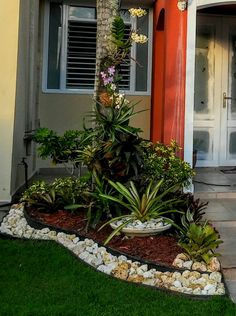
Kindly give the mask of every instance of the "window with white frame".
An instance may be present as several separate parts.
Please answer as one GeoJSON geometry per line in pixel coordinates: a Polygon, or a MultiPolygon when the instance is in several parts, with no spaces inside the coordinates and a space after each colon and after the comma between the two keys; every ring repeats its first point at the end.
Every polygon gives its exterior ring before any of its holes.
{"type": "MultiPolygon", "coordinates": [[[[47,3],[45,10],[45,23],[43,79],[43,90],[46,92],[78,92],[91,93],[94,87],[95,72],[96,64],[96,6],[85,6],[83,1],[76,1],[76,5],[52,1],[47,3]]],[[[132,58],[127,58],[126,62],[120,66],[120,72],[122,79],[119,84],[120,89],[129,93],[138,92],[149,95],[150,89],[151,60],[150,56],[151,48],[151,40],[147,41],[149,42],[142,45],[133,45],[131,53],[132,58]]],[[[120,10],[126,26],[126,33],[127,37],[132,29],[138,29],[141,33],[146,35],[151,38],[150,29],[151,31],[150,13],[139,19],[131,19],[127,10],[120,10]]]]}

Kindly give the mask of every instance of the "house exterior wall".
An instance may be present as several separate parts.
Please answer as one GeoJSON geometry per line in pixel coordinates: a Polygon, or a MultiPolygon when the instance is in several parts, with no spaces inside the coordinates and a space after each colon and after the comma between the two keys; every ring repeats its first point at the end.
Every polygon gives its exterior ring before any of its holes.
{"type": "Polygon", "coordinates": [[[25,180],[25,173],[24,166],[21,162],[24,156],[28,165],[28,177],[32,176],[36,168],[35,163],[36,155],[34,145],[31,141],[26,143],[24,139],[28,132],[30,132],[35,129],[37,120],[37,107],[36,102],[37,90],[37,57],[38,35],[38,30],[39,0],[24,0],[20,2],[19,36],[18,49],[18,57],[17,78],[16,93],[15,112],[12,167],[11,188],[11,194],[14,194],[18,188],[24,184],[25,180]]]}
{"type": "MultiPolygon", "coordinates": [[[[40,124],[42,127],[46,127],[55,131],[60,134],[63,134],[66,130],[77,129],[83,129],[83,119],[92,109],[93,102],[92,95],[68,94],[60,94],[44,93],[40,92],[39,99],[39,110],[40,124]]],[[[146,139],[150,139],[150,96],[128,96],[127,98],[133,102],[138,103],[136,106],[136,110],[146,110],[138,114],[132,118],[131,123],[133,126],[141,128],[144,132],[140,135],[146,139]]],[[[37,168],[47,168],[52,167],[50,160],[44,160],[37,158],[37,168]]]]}
{"type": "Polygon", "coordinates": [[[152,122],[151,137],[153,141],[161,141],[168,144],[174,138],[182,148],[184,144],[184,126],[185,104],[185,87],[186,65],[186,46],[187,24],[187,11],[180,11],[177,6],[177,1],[168,1],[160,0],[155,2],[154,7],[154,21],[153,40],[154,44],[153,59],[153,73],[152,104],[152,122]],[[159,20],[159,18],[163,19],[164,14],[164,22],[159,20]],[[162,50],[162,55],[159,54],[162,50]]]}
{"type": "Polygon", "coordinates": [[[15,114],[16,90],[17,68],[18,38],[20,1],[18,0],[12,1],[1,0],[1,7],[5,9],[0,10],[0,37],[2,45],[0,51],[0,113],[0,159],[1,163],[0,174],[0,201],[9,201],[11,198],[11,169],[12,165],[13,143],[14,122],[15,114]]]}

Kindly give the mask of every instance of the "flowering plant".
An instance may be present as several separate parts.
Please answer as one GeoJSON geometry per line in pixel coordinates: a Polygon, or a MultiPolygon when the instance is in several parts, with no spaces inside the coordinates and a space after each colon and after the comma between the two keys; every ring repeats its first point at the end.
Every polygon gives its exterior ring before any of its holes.
{"type": "MultiPolygon", "coordinates": [[[[115,48],[109,55],[105,57],[101,63],[100,80],[100,85],[106,92],[105,94],[103,90],[98,100],[105,106],[111,106],[112,104],[119,107],[118,102],[123,101],[124,96],[118,93],[118,83],[122,78],[119,74],[119,67],[122,63],[126,63],[127,56],[130,54],[130,50],[132,46],[133,42],[140,44],[146,43],[148,39],[146,35],[138,34],[137,31],[132,30],[127,39],[127,35],[125,29],[125,24],[121,16],[117,16],[114,20],[112,24],[111,36],[111,40],[115,48]]],[[[140,8],[136,9],[132,8],[129,11],[130,15],[132,18],[144,16],[147,12],[140,8]]]]}
{"type": "Polygon", "coordinates": [[[129,12],[132,18],[133,17],[141,17],[147,14],[147,11],[143,9],[139,8],[131,8],[130,7],[129,12]]]}

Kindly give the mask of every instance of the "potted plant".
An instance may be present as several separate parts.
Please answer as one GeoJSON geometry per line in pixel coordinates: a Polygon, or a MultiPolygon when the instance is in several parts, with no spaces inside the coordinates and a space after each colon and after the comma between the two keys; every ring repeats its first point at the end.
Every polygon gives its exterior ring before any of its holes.
{"type": "Polygon", "coordinates": [[[100,195],[101,198],[108,199],[121,205],[129,212],[128,214],[113,218],[103,225],[100,229],[109,224],[114,230],[105,241],[105,245],[120,231],[124,232],[125,234],[143,236],[156,234],[162,231],[169,229],[171,226],[167,219],[163,218],[163,215],[172,212],[179,212],[173,208],[173,204],[179,202],[176,198],[164,200],[164,197],[171,191],[177,188],[178,184],[173,186],[163,192],[159,192],[163,182],[163,179],[154,185],[152,180],[148,185],[144,193],[140,194],[132,181],[130,181],[129,188],[118,182],[109,181],[110,185],[119,193],[119,196],[114,196],[103,194],[100,195]]]}

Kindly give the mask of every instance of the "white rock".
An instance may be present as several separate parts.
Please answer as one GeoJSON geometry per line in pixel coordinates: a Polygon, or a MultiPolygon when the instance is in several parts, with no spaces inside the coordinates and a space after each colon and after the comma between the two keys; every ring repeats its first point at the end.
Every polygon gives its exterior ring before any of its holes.
{"type": "Polygon", "coordinates": [[[107,253],[107,251],[105,247],[99,247],[97,251],[98,253],[103,254],[107,253]]]}
{"type": "Polygon", "coordinates": [[[75,237],[73,240],[73,243],[76,244],[79,242],[79,237],[75,237]]]}
{"type": "Polygon", "coordinates": [[[220,284],[223,286],[219,286],[216,290],[215,294],[220,295],[224,295],[225,293],[225,289],[223,284],[220,284]]]}
{"type": "Polygon", "coordinates": [[[202,294],[202,290],[199,288],[197,288],[193,290],[193,294],[196,295],[201,295],[202,294]]]}
{"type": "Polygon", "coordinates": [[[179,279],[181,277],[181,273],[179,272],[174,272],[172,276],[174,279],[179,279]]]}
{"type": "Polygon", "coordinates": [[[84,241],[85,245],[88,246],[92,246],[94,243],[94,241],[90,239],[86,238],[84,241]]]}
{"type": "Polygon", "coordinates": [[[127,257],[123,255],[119,255],[121,256],[118,256],[118,260],[121,261],[125,261],[126,262],[127,261],[127,257]]]}
{"type": "Polygon", "coordinates": [[[209,277],[209,279],[216,281],[218,283],[220,283],[222,279],[222,276],[220,272],[212,272],[209,277]]]}
{"type": "Polygon", "coordinates": [[[117,261],[117,257],[116,257],[111,254],[107,252],[105,253],[104,253],[102,257],[103,257],[103,260],[104,264],[107,264],[117,261]]]}
{"type": "Polygon", "coordinates": [[[212,286],[208,291],[208,295],[215,295],[216,293],[216,286],[212,286]]]}
{"type": "Polygon", "coordinates": [[[190,270],[192,266],[193,262],[193,261],[190,260],[188,261],[183,262],[183,263],[182,267],[185,268],[189,269],[190,270]]]}
{"type": "Polygon", "coordinates": [[[178,280],[177,280],[173,282],[173,285],[177,288],[181,288],[182,287],[182,283],[178,280]]]}
{"type": "Polygon", "coordinates": [[[143,277],[148,279],[149,278],[153,278],[154,277],[154,273],[150,270],[148,271],[143,273],[143,277]]]}
{"type": "Polygon", "coordinates": [[[100,265],[97,269],[97,270],[110,275],[113,270],[117,267],[117,263],[109,263],[111,264],[104,265],[100,265]]]}
{"type": "Polygon", "coordinates": [[[207,268],[205,263],[201,262],[194,262],[192,266],[192,270],[194,270],[207,271],[207,268]]]}
{"type": "Polygon", "coordinates": [[[80,255],[79,253],[79,258],[83,260],[86,260],[87,257],[89,257],[90,253],[86,251],[82,252],[80,255]]]}
{"type": "Polygon", "coordinates": [[[150,278],[151,279],[145,279],[142,283],[146,285],[149,285],[154,286],[155,284],[156,283],[154,279],[150,278]]]}
{"type": "Polygon", "coordinates": [[[184,267],[183,266],[184,261],[180,259],[176,258],[175,258],[172,264],[174,266],[180,268],[184,267]]]}
{"type": "Polygon", "coordinates": [[[208,292],[208,291],[216,288],[216,286],[212,284],[207,284],[204,288],[204,290],[208,292]]]}

